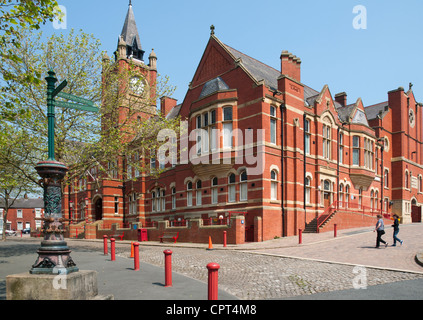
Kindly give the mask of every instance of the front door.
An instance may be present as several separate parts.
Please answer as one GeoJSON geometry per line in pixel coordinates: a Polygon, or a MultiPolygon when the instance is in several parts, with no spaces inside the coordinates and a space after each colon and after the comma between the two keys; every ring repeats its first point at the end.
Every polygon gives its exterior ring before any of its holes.
{"type": "Polygon", "coordinates": [[[331,206],[330,199],[330,194],[329,192],[325,192],[324,195],[324,206],[325,208],[329,208],[330,204],[331,206]]]}
{"type": "Polygon", "coordinates": [[[103,216],[102,215],[102,200],[100,197],[95,203],[95,221],[102,220],[103,216]]]}
{"type": "Polygon", "coordinates": [[[412,206],[412,214],[411,212],[412,223],[417,223],[422,222],[421,213],[421,207],[413,205],[412,206]]]}

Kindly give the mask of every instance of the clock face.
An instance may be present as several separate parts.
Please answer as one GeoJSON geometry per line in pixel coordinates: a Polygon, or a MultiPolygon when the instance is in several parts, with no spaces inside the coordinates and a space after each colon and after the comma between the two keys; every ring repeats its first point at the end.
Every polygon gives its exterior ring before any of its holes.
{"type": "Polygon", "coordinates": [[[411,110],[409,112],[409,122],[411,127],[414,127],[415,123],[415,117],[414,112],[415,111],[411,110]]]}
{"type": "Polygon", "coordinates": [[[143,93],[144,88],[144,84],[142,80],[138,77],[132,77],[130,80],[130,88],[133,93],[139,95],[143,93]]]}

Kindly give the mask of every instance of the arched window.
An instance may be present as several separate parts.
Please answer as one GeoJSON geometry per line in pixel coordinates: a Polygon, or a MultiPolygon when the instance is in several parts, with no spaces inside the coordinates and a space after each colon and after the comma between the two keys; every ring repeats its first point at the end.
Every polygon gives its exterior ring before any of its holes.
{"type": "Polygon", "coordinates": [[[350,189],[349,185],[346,185],[345,190],[346,195],[346,199],[345,203],[347,208],[349,207],[350,193],[350,189]]]}
{"type": "Polygon", "coordinates": [[[156,194],[153,190],[152,195],[152,211],[155,212],[156,210],[156,194]]]}
{"type": "Polygon", "coordinates": [[[226,107],[224,108],[223,109],[223,148],[232,148],[233,146],[232,132],[233,130],[233,122],[232,124],[233,118],[232,107],[226,107]]]}
{"type": "Polygon", "coordinates": [[[384,187],[387,188],[389,187],[389,171],[386,169],[384,172],[384,187]]]}
{"type": "Polygon", "coordinates": [[[192,206],[192,182],[188,182],[187,185],[187,205],[188,207],[192,206]]]}
{"type": "Polygon", "coordinates": [[[218,202],[218,187],[217,189],[218,183],[218,179],[219,178],[215,177],[212,180],[212,204],[217,204],[218,202]]]}
{"type": "Polygon", "coordinates": [[[278,185],[277,180],[277,172],[274,170],[272,170],[271,173],[271,200],[277,200],[278,185]]]}
{"type": "Polygon", "coordinates": [[[248,200],[248,185],[247,181],[248,179],[246,171],[244,170],[245,171],[241,172],[240,179],[240,201],[244,201],[248,200]]]}
{"type": "Polygon", "coordinates": [[[176,209],[176,189],[174,186],[171,191],[172,193],[172,209],[176,209]]]}
{"type": "Polygon", "coordinates": [[[339,189],[339,207],[343,207],[344,205],[344,185],[342,184],[340,184],[339,189]]]}
{"type": "Polygon", "coordinates": [[[276,144],[276,138],[277,134],[276,125],[276,108],[273,106],[271,106],[270,109],[270,117],[271,115],[270,122],[270,129],[271,137],[270,141],[272,144],[276,144]]]}
{"type": "Polygon", "coordinates": [[[201,187],[202,189],[202,184],[201,180],[198,180],[196,183],[196,205],[198,206],[202,205],[202,192],[201,187]]]}
{"type": "Polygon", "coordinates": [[[311,181],[310,177],[306,177],[305,180],[305,202],[306,204],[310,204],[311,200],[311,181]]]}
{"type": "Polygon", "coordinates": [[[166,210],[166,204],[165,191],[163,188],[161,191],[161,210],[164,211],[166,210]]]}
{"type": "Polygon", "coordinates": [[[306,154],[310,154],[310,143],[311,139],[310,128],[310,121],[306,119],[304,121],[304,125],[305,143],[304,150],[306,154]]]}
{"type": "Polygon", "coordinates": [[[374,191],[372,190],[370,194],[370,209],[373,210],[374,208],[374,191]]]}
{"type": "Polygon", "coordinates": [[[330,160],[331,158],[331,128],[329,125],[325,124],[323,126],[323,158],[330,160]]]}
{"type": "Polygon", "coordinates": [[[235,174],[230,174],[228,178],[228,202],[235,202],[236,200],[236,196],[235,179],[235,174]]]}

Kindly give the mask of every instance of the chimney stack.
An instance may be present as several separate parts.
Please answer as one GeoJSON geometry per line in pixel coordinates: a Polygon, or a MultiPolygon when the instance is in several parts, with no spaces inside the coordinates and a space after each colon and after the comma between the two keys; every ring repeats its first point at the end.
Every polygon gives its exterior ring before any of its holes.
{"type": "Polygon", "coordinates": [[[177,100],[166,96],[164,96],[160,98],[160,104],[161,112],[164,117],[166,117],[169,113],[177,104],[177,100]]]}
{"type": "Polygon", "coordinates": [[[299,82],[301,82],[301,59],[297,57],[291,53],[285,50],[281,53],[280,59],[281,57],[281,73],[299,82]]]}
{"type": "Polygon", "coordinates": [[[340,104],[345,107],[347,104],[347,94],[344,92],[340,93],[339,93],[335,95],[335,101],[339,103],[340,104]]]}

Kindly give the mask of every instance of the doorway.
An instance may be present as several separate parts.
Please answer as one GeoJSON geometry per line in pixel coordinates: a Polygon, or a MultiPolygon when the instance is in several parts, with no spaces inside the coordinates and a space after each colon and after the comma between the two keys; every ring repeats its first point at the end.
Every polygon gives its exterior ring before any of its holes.
{"type": "Polygon", "coordinates": [[[102,199],[100,198],[96,200],[95,205],[95,219],[96,221],[104,219],[103,218],[102,201],[102,199]]]}
{"type": "Polygon", "coordinates": [[[421,211],[421,207],[417,206],[417,201],[414,199],[413,198],[411,205],[412,205],[412,209],[411,214],[412,223],[418,223],[422,222],[421,211]]]}

